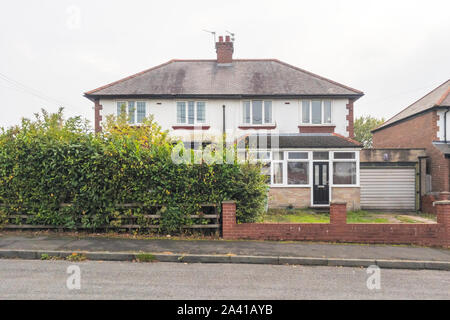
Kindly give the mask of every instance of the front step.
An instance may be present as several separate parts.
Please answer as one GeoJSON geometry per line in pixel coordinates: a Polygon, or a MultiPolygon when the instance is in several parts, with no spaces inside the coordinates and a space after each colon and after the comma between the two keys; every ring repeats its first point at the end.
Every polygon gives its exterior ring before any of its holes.
{"type": "Polygon", "coordinates": [[[330,207],[329,206],[326,206],[322,207],[308,207],[308,208],[316,213],[329,213],[330,209],[330,207]]]}

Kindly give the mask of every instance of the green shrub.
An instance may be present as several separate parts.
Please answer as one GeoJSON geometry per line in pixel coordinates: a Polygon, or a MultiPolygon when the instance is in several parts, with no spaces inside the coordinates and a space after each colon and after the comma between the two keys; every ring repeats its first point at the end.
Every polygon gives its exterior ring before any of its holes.
{"type": "Polygon", "coordinates": [[[7,215],[18,213],[31,215],[26,223],[54,225],[75,229],[80,223],[83,228],[91,228],[111,224],[111,218],[118,215],[117,204],[128,203],[142,203],[144,207],[158,205],[167,207],[160,222],[163,232],[177,232],[183,224],[191,224],[190,214],[198,214],[203,203],[219,203],[224,200],[237,200],[237,222],[254,222],[263,213],[267,194],[267,186],[258,166],[238,163],[226,164],[213,163],[187,164],[175,164],[171,157],[174,144],[155,122],[149,117],[141,127],[129,127],[125,119],[109,118],[103,134],[94,134],[89,131],[88,123],[77,116],[64,121],[61,109],[58,113],[50,114],[44,111],[34,121],[23,119],[21,125],[0,131],[0,202],[7,206],[3,209],[7,215]]]}

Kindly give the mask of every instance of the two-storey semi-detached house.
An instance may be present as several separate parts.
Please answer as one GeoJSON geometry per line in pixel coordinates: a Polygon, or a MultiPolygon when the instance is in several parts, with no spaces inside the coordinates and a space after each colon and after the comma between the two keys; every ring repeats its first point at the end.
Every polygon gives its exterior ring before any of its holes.
{"type": "Polygon", "coordinates": [[[428,178],[427,189],[427,193],[422,200],[425,206],[428,204],[428,208],[424,208],[429,212],[434,211],[430,205],[435,200],[448,198],[448,193],[450,190],[450,80],[448,80],[441,85],[433,90],[423,97],[406,108],[373,131],[373,144],[375,148],[424,148],[428,157],[426,169],[428,178]]]}
{"type": "Polygon", "coordinates": [[[214,141],[225,133],[228,140],[238,141],[240,146],[245,141],[249,159],[257,159],[263,163],[270,185],[269,206],[274,207],[292,206],[297,207],[328,206],[332,199],[347,200],[349,208],[358,208],[360,200],[359,183],[359,152],[362,146],[353,139],[353,115],[354,101],[363,96],[362,92],[274,59],[233,59],[233,43],[229,37],[219,37],[216,47],[217,60],[174,60],[85,93],[86,97],[95,102],[95,130],[100,132],[106,115],[121,113],[126,105],[131,124],[139,124],[143,118],[151,114],[158,123],[172,135],[196,146],[201,144],[196,142],[214,141]]]}

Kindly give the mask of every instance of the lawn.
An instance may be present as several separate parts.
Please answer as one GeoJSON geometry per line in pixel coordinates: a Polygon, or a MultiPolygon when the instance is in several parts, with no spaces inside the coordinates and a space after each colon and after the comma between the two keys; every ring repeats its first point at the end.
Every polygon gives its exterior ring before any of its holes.
{"type": "MultiPolygon", "coordinates": [[[[412,214],[392,213],[376,212],[361,210],[356,211],[351,211],[347,213],[347,223],[422,223],[427,222],[432,223],[436,220],[435,216],[426,214],[412,214]],[[422,220],[427,218],[427,221],[422,220]]],[[[329,213],[323,213],[308,209],[269,209],[267,213],[262,217],[261,222],[266,223],[330,223],[329,213]]]]}

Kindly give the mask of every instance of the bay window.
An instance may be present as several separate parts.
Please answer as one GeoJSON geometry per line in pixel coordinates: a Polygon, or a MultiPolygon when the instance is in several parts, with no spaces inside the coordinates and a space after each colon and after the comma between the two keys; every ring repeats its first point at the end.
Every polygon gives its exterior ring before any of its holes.
{"type": "Polygon", "coordinates": [[[322,100],[314,99],[312,100],[302,100],[301,107],[301,122],[304,124],[314,124],[318,125],[321,124],[331,124],[332,119],[331,114],[331,100],[322,100]]]}
{"type": "Polygon", "coordinates": [[[313,177],[310,177],[314,163],[329,163],[330,171],[325,172],[324,175],[330,175],[330,180],[331,186],[354,186],[358,185],[358,159],[357,152],[353,151],[283,151],[276,150],[274,151],[263,150],[257,151],[250,151],[246,153],[246,158],[255,164],[257,162],[262,164],[262,172],[267,178],[267,182],[273,186],[306,187],[311,185],[313,177]]]}
{"type": "Polygon", "coordinates": [[[271,124],[272,122],[272,101],[254,100],[250,101],[243,101],[243,123],[246,124],[256,125],[271,124]]]}
{"type": "Polygon", "coordinates": [[[206,103],[202,101],[177,101],[177,124],[186,124],[190,125],[201,124],[205,123],[206,117],[206,103]]]}

